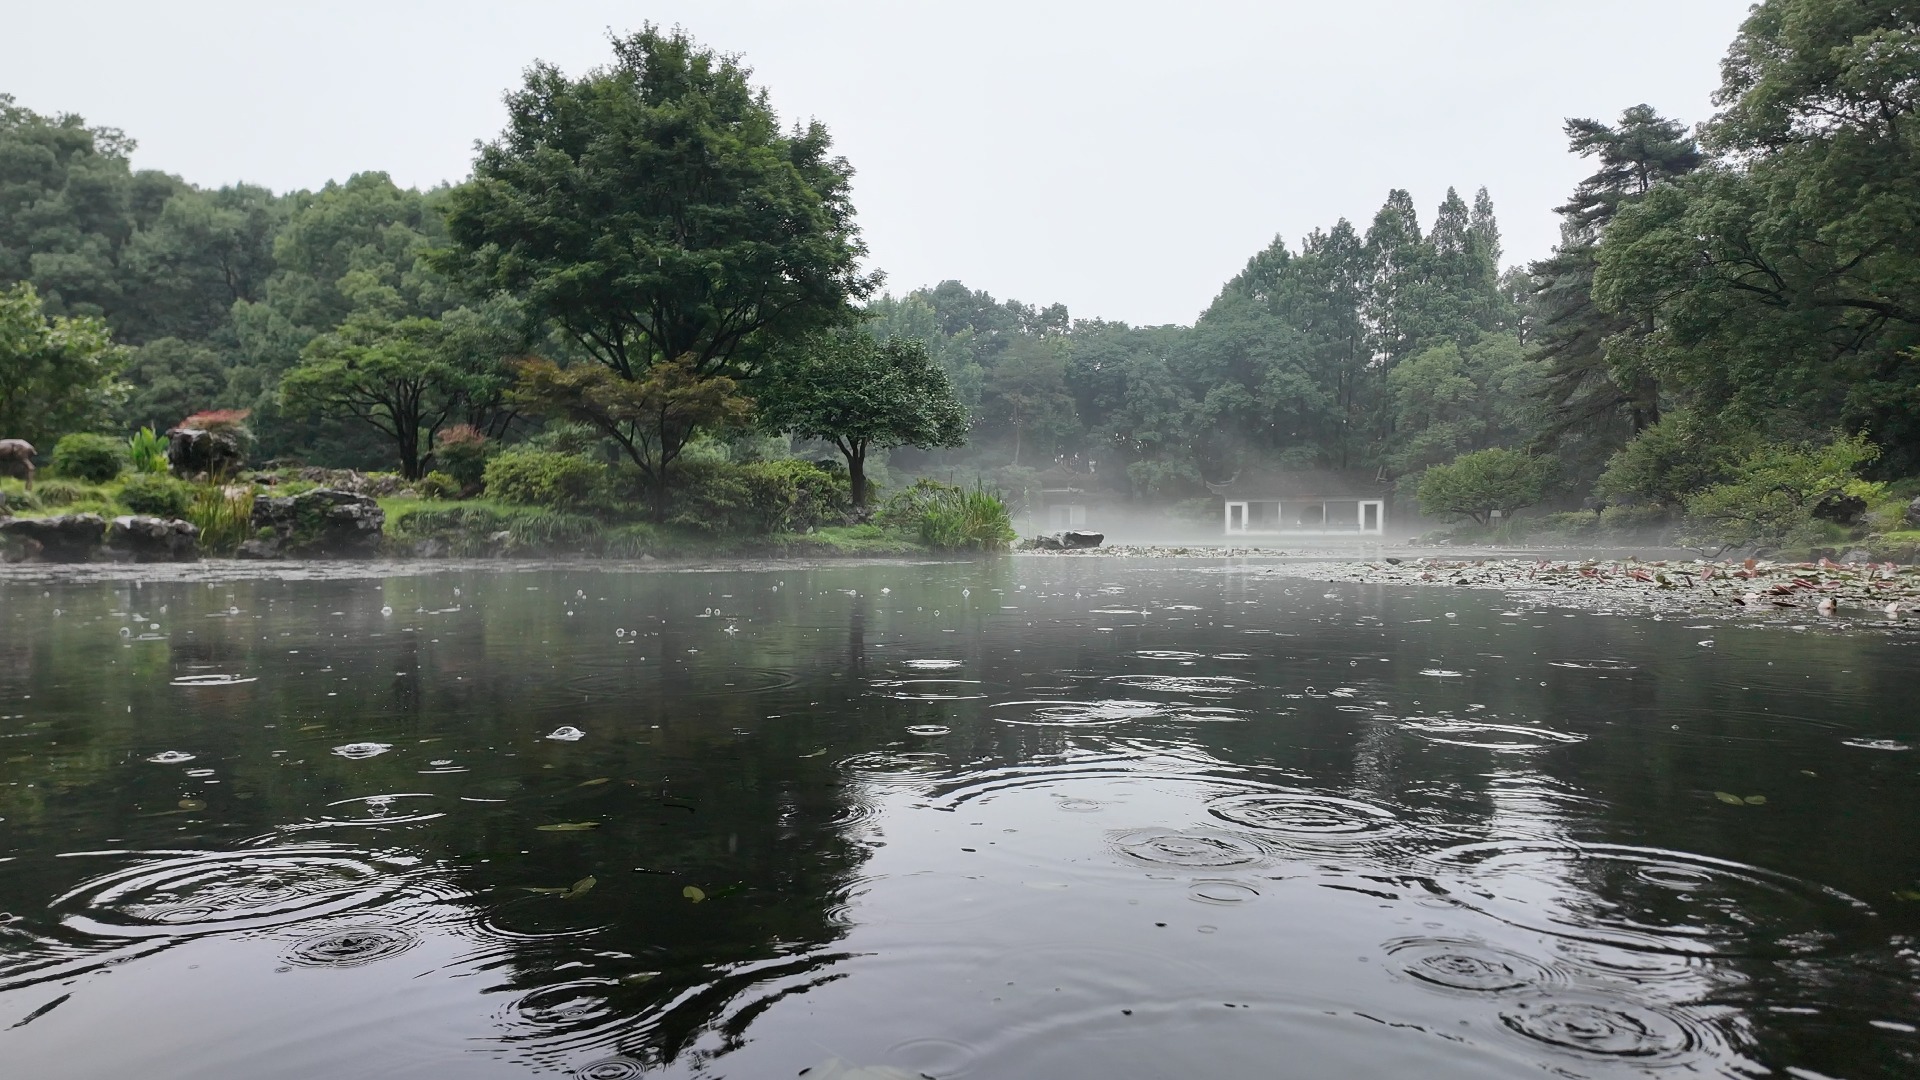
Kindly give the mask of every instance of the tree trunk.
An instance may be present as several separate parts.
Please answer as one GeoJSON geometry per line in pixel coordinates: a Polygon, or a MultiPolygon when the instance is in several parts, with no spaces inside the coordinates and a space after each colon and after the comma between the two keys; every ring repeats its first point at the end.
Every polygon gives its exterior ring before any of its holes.
{"type": "Polygon", "coordinates": [[[863,444],[848,448],[846,455],[849,472],[852,506],[856,515],[862,514],[867,505],[867,494],[865,472],[865,462],[866,448],[863,444]]]}
{"type": "Polygon", "coordinates": [[[653,479],[654,494],[653,501],[653,515],[655,523],[664,525],[668,519],[669,499],[669,486],[667,472],[664,464],[653,479]]]}

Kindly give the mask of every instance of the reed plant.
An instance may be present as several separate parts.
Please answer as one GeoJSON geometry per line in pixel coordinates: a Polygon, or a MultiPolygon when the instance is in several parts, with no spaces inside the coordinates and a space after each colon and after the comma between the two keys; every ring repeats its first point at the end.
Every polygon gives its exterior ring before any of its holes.
{"type": "Polygon", "coordinates": [[[1003,500],[980,486],[971,490],[949,488],[935,492],[926,500],[919,522],[920,540],[926,546],[945,551],[1003,551],[1016,537],[1009,512],[1003,500]]]}
{"type": "Polygon", "coordinates": [[[197,486],[186,513],[186,519],[199,529],[199,543],[203,552],[216,555],[232,555],[251,535],[252,508],[259,489],[254,485],[243,486],[208,483],[197,486]]]}

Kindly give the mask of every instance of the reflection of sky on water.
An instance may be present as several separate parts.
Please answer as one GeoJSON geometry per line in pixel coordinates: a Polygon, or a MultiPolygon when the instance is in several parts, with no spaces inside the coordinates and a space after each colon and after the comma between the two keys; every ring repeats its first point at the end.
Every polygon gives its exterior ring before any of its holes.
{"type": "Polygon", "coordinates": [[[1091,561],[698,575],[536,574],[206,585],[9,587],[1,654],[0,789],[0,910],[0,1055],[84,1075],[481,1076],[783,1076],[836,1059],[946,1077],[1171,1075],[1206,1060],[1214,1076],[1270,1076],[1277,1054],[1302,1075],[1730,1075],[1788,1063],[1846,1076],[1901,1075],[1914,972],[1897,948],[1911,917],[1881,900],[1917,872],[1886,841],[1920,809],[1900,755],[1845,744],[1918,735],[1884,719],[1900,685],[1886,641],[1727,639],[1703,659],[1688,627],[1503,607],[1472,596],[1327,587],[1246,573],[1091,561]],[[1838,826],[1795,785],[1878,785],[1860,821],[1838,826]],[[168,631],[154,642],[116,635],[136,610],[168,631]],[[1771,799],[1735,809],[1712,795],[1727,788],[1771,799]]]}

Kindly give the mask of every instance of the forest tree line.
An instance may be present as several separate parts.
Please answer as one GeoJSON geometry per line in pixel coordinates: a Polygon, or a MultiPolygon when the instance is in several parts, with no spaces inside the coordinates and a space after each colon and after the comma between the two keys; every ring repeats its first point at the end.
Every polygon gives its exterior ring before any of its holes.
{"type": "MultiPolygon", "coordinates": [[[[730,116],[721,127],[742,153],[787,155],[770,213],[806,216],[812,248],[784,253],[805,271],[760,267],[792,296],[718,297],[686,239],[652,237],[648,258],[585,281],[575,272],[598,256],[580,228],[622,228],[618,189],[541,202],[605,149],[590,131],[558,132],[550,105],[588,84],[538,66],[509,100],[510,126],[461,185],[418,192],[371,171],[308,193],[200,187],[132,165],[132,140],[74,117],[39,115],[0,97],[0,287],[29,283],[49,316],[97,317],[125,349],[120,393],[99,396],[92,424],[162,428],[205,408],[251,409],[261,457],[421,472],[434,443],[395,437],[379,422],[392,403],[328,397],[327,367],[430,355],[460,385],[427,420],[515,441],[569,419],[617,435],[613,418],[563,404],[569,370],[629,383],[661,361],[686,362],[688,379],[730,378],[750,398],[795,350],[831,355],[830,336],[858,325],[879,342],[922,342],[969,416],[963,447],[950,431],[894,455],[894,471],[967,472],[1016,491],[1053,469],[1140,503],[1189,501],[1248,469],[1320,469],[1362,477],[1410,503],[1425,472],[1480,451],[1503,450],[1539,464],[1537,502],[1677,515],[1701,492],[1748,479],[1784,446],[1884,481],[1920,473],[1920,166],[1914,148],[1920,46],[1911,15],[1834,0],[1770,0],[1755,7],[1724,60],[1716,114],[1694,127],[1639,104],[1613,118],[1568,120],[1569,149],[1593,167],[1560,208],[1561,242],[1547,259],[1502,271],[1501,237],[1489,192],[1449,193],[1429,218],[1399,189],[1362,226],[1344,220],[1255,253],[1190,326],[1132,326],[991,296],[954,281],[893,296],[863,269],[844,163],[818,123],[784,134],[761,92],[677,35],[650,38],[730,116]],[[517,364],[532,354],[551,359],[546,408],[528,408],[517,364]],[[659,308],[641,320],[614,292],[639,279],[659,308]],[[504,242],[529,237],[556,261],[504,242]]],[[[707,453],[766,454],[764,435],[737,424],[693,422],[683,434],[707,453]]],[[[632,153],[599,176],[642,189],[668,165],[632,153]]],[[[622,55],[603,77],[661,65],[658,55],[622,55]]],[[[712,245],[768,223],[733,221],[712,245]]],[[[36,417],[0,415],[28,436],[36,417]]]]}

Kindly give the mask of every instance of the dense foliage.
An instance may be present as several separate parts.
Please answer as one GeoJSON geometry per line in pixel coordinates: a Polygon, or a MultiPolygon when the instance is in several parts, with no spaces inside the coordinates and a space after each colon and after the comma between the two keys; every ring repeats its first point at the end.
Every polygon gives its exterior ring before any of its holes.
{"type": "MultiPolygon", "coordinates": [[[[1911,5],[1864,6],[1841,0],[1766,0],[1754,7],[1723,63],[1717,114],[1696,128],[1636,104],[1612,120],[1568,119],[1568,149],[1594,167],[1558,209],[1562,241],[1549,258],[1505,271],[1492,197],[1449,192],[1425,223],[1408,191],[1391,191],[1375,213],[1257,251],[1190,326],[1137,327],[988,295],[956,281],[877,298],[850,199],[851,170],[820,123],[784,124],[740,61],[653,26],[613,40],[612,62],[575,78],[537,63],[508,98],[508,121],[461,185],[417,192],[370,171],[310,192],[200,187],[131,165],[135,144],[122,133],[0,101],[0,434],[51,448],[60,435],[168,429],[205,410],[251,411],[254,458],[398,471],[429,495],[499,497],[562,516],[593,502],[645,501],[653,520],[801,529],[842,511],[812,462],[776,461],[839,452],[848,512],[863,512],[871,484],[938,474],[1028,497],[1049,486],[1149,504],[1203,503],[1239,476],[1307,469],[1437,515],[1489,521],[1492,509],[1586,507],[1588,522],[1663,525],[1764,546],[1812,537],[1815,507],[1848,484],[1920,472],[1920,159],[1916,158],[1920,39],[1911,5]]],[[[129,444],[141,470],[152,469],[157,433],[129,444]]]]}

